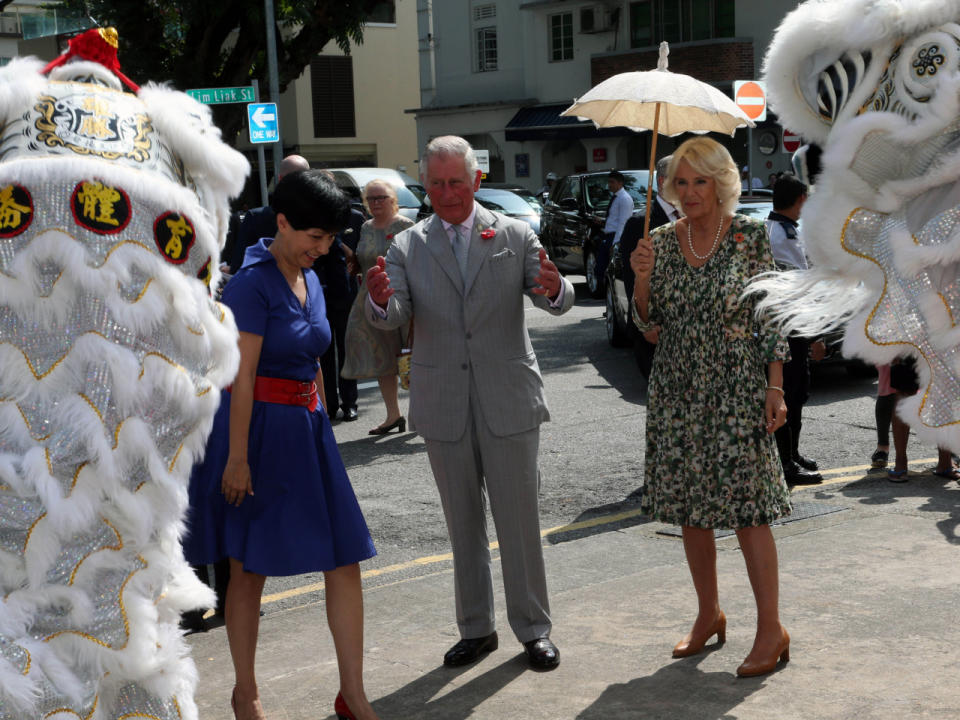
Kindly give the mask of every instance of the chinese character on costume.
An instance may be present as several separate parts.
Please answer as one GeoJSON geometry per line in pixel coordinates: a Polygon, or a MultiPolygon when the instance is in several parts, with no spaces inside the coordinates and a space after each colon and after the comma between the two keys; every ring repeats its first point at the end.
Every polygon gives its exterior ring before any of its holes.
{"type": "Polygon", "coordinates": [[[776,33],[764,64],[770,100],[783,125],[820,146],[822,171],[802,212],[803,234],[812,268],[764,278],[753,287],[767,293],[761,304],[801,335],[814,336],[827,329],[845,325],[844,351],[881,365],[906,356],[915,359],[920,391],[899,403],[898,411],[924,441],[957,451],[960,447],[960,288],[960,4],[953,0],[810,0],[789,14],[776,33]]]}
{"type": "Polygon", "coordinates": [[[249,169],[243,156],[223,144],[208,109],[178,91],[152,84],[139,88],[121,73],[116,55],[117,35],[113,29],[92,29],[72,39],[68,51],[47,66],[35,58],[16,58],[0,70],[0,364],[0,720],[49,717],[195,719],[196,672],[177,624],[183,611],[212,604],[211,593],[184,562],[179,541],[190,469],[202,451],[222,389],[233,378],[238,362],[236,325],[210,294],[219,277],[218,255],[228,222],[228,199],[239,192],[249,169]]]}

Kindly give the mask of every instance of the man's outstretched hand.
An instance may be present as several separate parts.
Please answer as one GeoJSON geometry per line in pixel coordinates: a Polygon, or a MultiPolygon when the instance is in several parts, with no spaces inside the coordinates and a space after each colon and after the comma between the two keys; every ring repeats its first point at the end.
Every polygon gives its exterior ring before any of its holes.
{"type": "Polygon", "coordinates": [[[390,281],[385,269],[385,257],[379,256],[376,261],[375,265],[371,267],[366,276],[366,281],[368,292],[373,302],[381,308],[386,309],[389,298],[395,293],[394,289],[390,287],[390,281]]]}
{"type": "Polygon", "coordinates": [[[556,298],[560,291],[561,285],[560,275],[554,263],[550,261],[545,250],[546,249],[540,248],[539,253],[540,271],[536,278],[537,286],[533,288],[532,292],[536,294],[545,295],[551,299],[556,298]]]}

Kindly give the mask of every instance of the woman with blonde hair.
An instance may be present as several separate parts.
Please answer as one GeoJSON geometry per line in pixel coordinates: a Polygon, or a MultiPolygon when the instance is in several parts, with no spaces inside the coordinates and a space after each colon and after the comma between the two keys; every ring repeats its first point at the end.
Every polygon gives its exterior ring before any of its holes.
{"type": "Polygon", "coordinates": [[[360,266],[361,286],[350,312],[345,337],[345,360],[341,375],[350,378],[377,378],[387,413],[386,420],[368,432],[372,435],[382,435],[396,429],[400,432],[406,432],[406,420],[399,409],[398,390],[398,370],[397,357],[404,344],[404,336],[401,330],[384,331],[373,327],[366,320],[364,314],[368,293],[365,282],[366,273],[376,263],[377,257],[385,255],[395,235],[413,225],[412,221],[399,214],[397,194],[393,185],[387,180],[375,179],[367,183],[363,190],[364,205],[372,217],[362,226],[360,238],[355,254],[360,266]]]}
{"type": "Polygon", "coordinates": [[[660,328],[650,379],[646,433],[646,453],[643,510],[657,520],[681,526],[685,551],[698,601],[698,615],[689,634],[673,649],[674,658],[698,654],[713,635],[725,642],[726,618],[719,606],[714,528],[735,528],[757,604],[757,627],[752,649],[736,673],[742,677],[770,673],[780,660],[789,660],[789,636],[779,621],[777,552],[769,523],[790,511],[790,499],[773,441],[773,432],[786,421],[781,367],[789,355],[784,337],[755,318],[755,298],[741,296],[751,276],[775,269],[764,222],[733,213],[740,194],[739,173],[728,151],[716,141],[701,136],[683,143],[673,154],[662,193],[684,216],[641,239],[630,260],[636,277],[634,292],[635,322],[642,331],[660,328]]]}

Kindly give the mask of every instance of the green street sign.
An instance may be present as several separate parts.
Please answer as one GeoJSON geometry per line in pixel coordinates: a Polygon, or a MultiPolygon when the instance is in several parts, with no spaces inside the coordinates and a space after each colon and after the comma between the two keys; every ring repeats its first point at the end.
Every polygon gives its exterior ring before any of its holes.
{"type": "Polygon", "coordinates": [[[197,89],[187,89],[186,93],[202,104],[209,104],[250,103],[255,101],[253,86],[242,86],[240,87],[232,87],[197,89]]]}

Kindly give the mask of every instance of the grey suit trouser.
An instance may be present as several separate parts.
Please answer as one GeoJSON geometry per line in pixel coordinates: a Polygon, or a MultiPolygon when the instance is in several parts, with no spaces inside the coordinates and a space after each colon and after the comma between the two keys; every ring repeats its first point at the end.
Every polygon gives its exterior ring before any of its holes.
{"type": "Polygon", "coordinates": [[[494,606],[490,564],[491,560],[486,525],[486,498],[488,494],[498,538],[509,624],[521,643],[550,634],[551,625],[540,532],[538,504],[539,476],[538,466],[539,428],[504,437],[493,436],[484,420],[474,385],[471,381],[470,404],[464,437],[452,442],[424,440],[442,503],[454,557],[456,615],[461,638],[478,638],[495,631],[494,606]]]}

